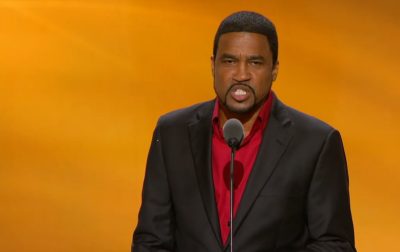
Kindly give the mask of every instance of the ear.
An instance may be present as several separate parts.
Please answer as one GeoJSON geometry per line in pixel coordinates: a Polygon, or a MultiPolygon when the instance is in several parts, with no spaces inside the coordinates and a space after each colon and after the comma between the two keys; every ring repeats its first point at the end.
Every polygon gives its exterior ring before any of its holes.
{"type": "Polygon", "coordinates": [[[212,76],[215,77],[215,66],[214,55],[213,55],[210,57],[211,63],[212,76]]]}
{"type": "Polygon", "coordinates": [[[278,73],[279,65],[279,61],[276,61],[276,62],[273,67],[272,72],[272,81],[276,81],[278,73]]]}

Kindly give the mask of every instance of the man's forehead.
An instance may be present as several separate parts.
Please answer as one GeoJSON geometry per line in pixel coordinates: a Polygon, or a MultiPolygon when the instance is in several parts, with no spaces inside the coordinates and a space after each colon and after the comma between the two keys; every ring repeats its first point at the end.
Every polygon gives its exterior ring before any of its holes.
{"type": "Polygon", "coordinates": [[[227,33],[222,35],[219,42],[218,48],[219,54],[230,54],[234,55],[241,54],[259,55],[264,54],[268,54],[269,50],[269,46],[268,39],[263,35],[255,33],[239,32],[231,33],[227,33]]]}
{"type": "Polygon", "coordinates": [[[261,47],[269,49],[269,45],[267,37],[261,34],[256,33],[242,32],[233,32],[229,33],[222,34],[219,40],[218,46],[219,48],[226,47],[235,47],[239,48],[246,47],[252,47],[259,48],[261,47]]]}
{"type": "Polygon", "coordinates": [[[248,59],[259,60],[263,60],[266,58],[262,55],[258,54],[249,54],[240,52],[238,53],[233,54],[227,53],[223,53],[219,56],[222,58],[233,58],[231,59],[238,58],[242,58],[244,57],[248,59]]]}

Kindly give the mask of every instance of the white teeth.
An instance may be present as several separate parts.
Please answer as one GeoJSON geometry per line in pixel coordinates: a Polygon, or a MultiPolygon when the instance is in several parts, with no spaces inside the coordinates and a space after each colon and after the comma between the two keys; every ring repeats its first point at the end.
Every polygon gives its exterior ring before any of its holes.
{"type": "Polygon", "coordinates": [[[247,92],[243,90],[239,89],[238,88],[235,92],[235,95],[246,95],[247,92]]]}

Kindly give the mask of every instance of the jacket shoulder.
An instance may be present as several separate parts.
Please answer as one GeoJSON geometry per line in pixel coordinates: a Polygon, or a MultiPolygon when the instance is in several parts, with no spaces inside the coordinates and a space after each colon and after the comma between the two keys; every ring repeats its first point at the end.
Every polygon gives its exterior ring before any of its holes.
{"type": "Polygon", "coordinates": [[[314,131],[316,130],[319,131],[330,132],[335,129],[334,128],[333,126],[322,120],[316,117],[303,112],[288,106],[286,106],[289,115],[292,121],[294,127],[295,126],[296,127],[307,128],[314,131]]]}
{"type": "Polygon", "coordinates": [[[199,115],[204,114],[212,114],[214,109],[215,99],[204,102],[198,103],[191,106],[175,110],[167,113],[161,116],[160,117],[157,124],[162,127],[167,127],[183,125],[186,126],[198,120],[199,115]]]}

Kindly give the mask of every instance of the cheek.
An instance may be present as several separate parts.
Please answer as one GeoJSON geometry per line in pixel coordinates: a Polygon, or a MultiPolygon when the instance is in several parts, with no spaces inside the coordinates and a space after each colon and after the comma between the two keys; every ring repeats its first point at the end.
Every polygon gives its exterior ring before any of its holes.
{"type": "Polygon", "coordinates": [[[255,80],[257,84],[257,87],[255,88],[256,94],[260,96],[264,96],[268,92],[271,87],[272,80],[272,76],[271,73],[264,73],[260,75],[259,74],[257,80],[255,80]]]}
{"type": "Polygon", "coordinates": [[[229,71],[221,69],[219,69],[219,70],[215,72],[215,77],[221,80],[229,79],[230,74],[229,71]]]}
{"type": "Polygon", "coordinates": [[[218,90],[226,90],[228,87],[229,89],[230,81],[229,75],[228,75],[225,73],[221,73],[221,71],[215,73],[214,81],[215,85],[218,90]]]}

